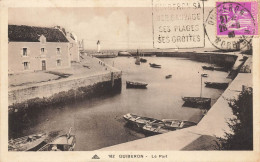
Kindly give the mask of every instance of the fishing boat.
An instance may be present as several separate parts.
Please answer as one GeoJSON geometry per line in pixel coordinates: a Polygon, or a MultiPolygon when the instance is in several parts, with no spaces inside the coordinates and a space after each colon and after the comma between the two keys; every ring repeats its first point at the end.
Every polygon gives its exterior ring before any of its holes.
{"type": "Polygon", "coordinates": [[[76,138],[75,135],[71,135],[71,129],[72,129],[71,127],[68,134],[64,134],[59,136],[49,143],[44,146],[37,151],[73,151],[75,147],[76,142],[76,138]]]}
{"type": "Polygon", "coordinates": [[[212,70],[213,72],[214,68],[213,66],[203,66],[201,67],[205,70],[212,70]]]}
{"type": "Polygon", "coordinates": [[[148,84],[146,83],[140,82],[126,81],[126,88],[136,88],[145,89],[146,88],[148,84]]]}
{"type": "Polygon", "coordinates": [[[136,65],[140,65],[140,61],[141,63],[140,58],[139,53],[137,48],[136,60],[135,63],[136,65]]]}
{"type": "Polygon", "coordinates": [[[182,100],[185,102],[183,106],[187,106],[195,108],[206,108],[206,109],[210,108],[211,102],[211,98],[197,97],[182,97],[182,100]]]}
{"type": "Polygon", "coordinates": [[[196,125],[198,123],[196,123],[189,121],[180,120],[172,119],[163,119],[162,122],[158,123],[154,123],[146,124],[147,125],[143,126],[143,130],[144,134],[151,135],[161,134],[170,132],[171,131],[178,130],[176,129],[181,129],[196,125]]]}
{"type": "Polygon", "coordinates": [[[226,89],[228,87],[229,83],[225,83],[213,82],[204,82],[206,85],[206,87],[214,88],[219,89],[226,89]]]}
{"type": "Polygon", "coordinates": [[[169,75],[165,76],[166,79],[168,79],[172,77],[172,75],[169,75]]]}
{"type": "Polygon", "coordinates": [[[157,68],[161,68],[161,65],[160,65],[153,63],[149,63],[150,67],[157,68]]]}
{"type": "Polygon", "coordinates": [[[8,141],[8,150],[11,151],[35,151],[41,147],[46,144],[45,139],[47,138],[47,134],[45,133],[38,133],[40,134],[35,134],[19,138],[15,139],[12,139],[8,141]]]}
{"type": "Polygon", "coordinates": [[[201,74],[202,77],[208,77],[208,74],[201,74]]]}
{"type": "Polygon", "coordinates": [[[162,121],[160,120],[148,117],[144,117],[140,116],[130,113],[127,114],[122,117],[128,122],[142,128],[144,125],[154,123],[161,123],[162,121]]]}
{"type": "Polygon", "coordinates": [[[148,61],[146,59],[142,58],[140,58],[140,62],[146,63],[148,61]]]}

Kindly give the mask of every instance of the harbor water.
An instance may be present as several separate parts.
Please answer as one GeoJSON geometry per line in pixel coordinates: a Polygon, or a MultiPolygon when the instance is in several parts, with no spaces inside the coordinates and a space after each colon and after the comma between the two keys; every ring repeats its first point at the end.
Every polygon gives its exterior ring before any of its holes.
{"type": "MultiPolygon", "coordinates": [[[[190,60],[182,58],[164,57],[144,57],[149,61],[136,66],[134,57],[118,57],[114,58],[101,59],[106,63],[111,65],[123,71],[122,80],[122,92],[115,94],[107,94],[99,97],[72,103],[68,105],[57,107],[51,107],[45,108],[36,113],[26,116],[24,121],[19,121],[15,127],[24,128],[18,130],[12,128],[12,134],[19,137],[39,132],[62,130],[68,131],[72,126],[72,134],[76,134],[76,151],[85,151],[94,150],[109,146],[127,142],[145,137],[142,133],[128,128],[122,116],[128,113],[132,113],[143,116],[151,117],[159,119],[176,119],[187,120],[195,122],[199,122],[205,113],[203,110],[181,106],[183,105],[182,97],[196,97],[200,96],[201,88],[201,73],[207,73],[208,77],[202,78],[202,82],[206,81],[217,81],[221,82],[226,81],[228,73],[217,71],[205,71],[200,67],[204,65],[210,66],[209,64],[190,60]],[[148,83],[147,89],[126,89],[126,80],[144,82],[148,83]],[[162,65],[162,68],[151,68],[148,63],[154,63],[162,65]],[[165,78],[166,75],[172,75],[172,78],[168,79],[165,78]]],[[[213,105],[224,91],[205,87],[203,82],[202,85],[202,97],[211,97],[213,105]]]]}

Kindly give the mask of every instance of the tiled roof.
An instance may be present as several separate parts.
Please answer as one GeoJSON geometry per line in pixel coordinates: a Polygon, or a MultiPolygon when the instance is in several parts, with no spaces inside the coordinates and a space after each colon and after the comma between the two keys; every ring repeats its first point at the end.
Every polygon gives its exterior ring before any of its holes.
{"type": "Polygon", "coordinates": [[[39,42],[39,39],[41,35],[44,35],[46,37],[46,41],[49,42],[68,42],[67,38],[65,36],[59,29],[43,27],[39,27],[20,25],[8,25],[8,37],[10,42],[14,41],[15,42],[39,42]]]}

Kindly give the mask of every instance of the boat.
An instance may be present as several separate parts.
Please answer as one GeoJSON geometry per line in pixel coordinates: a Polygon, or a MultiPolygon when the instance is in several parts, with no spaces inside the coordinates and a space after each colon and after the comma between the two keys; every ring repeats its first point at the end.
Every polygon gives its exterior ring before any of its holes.
{"type": "Polygon", "coordinates": [[[225,83],[213,82],[204,82],[206,85],[206,87],[216,88],[217,89],[226,89],[228,87],[229,83],[225,83]]]}
{"type": "Polygon", "coordinates": [[[75,135],[71,135],[71,129],[72,129],[71,127],[68,134],[64,134],[59,136],[52,141],[48,143],[44,146],[37,151],[73,151],[75,147],[76,143],[76,139],[75,135]]]}
{"type": "Polygon", "coordinates": [[[202,66],[203,69],[208,70],[214,70],[214,67],[212,66],[202,66]]]}
{"type": "Polygon", "coordinates": [[[165,76],[166,79],[168,79],[172,77],[172,75],[169,75],[165,76]]]}
{"type": "Polygon", "coordinates": [[[126,88],[139,88],[143,89],[147,87],[145,86],[149,85],[147,83],[137,82],[130,81],[126,81],[126,88]]]}
{"type": "Polygon", "coordinates": [[[201,74],[202,77],[208,77],[208,74],[201,74]]]}
{"type": "Polygon", "coordinates": [[[160,120],[148,117],[144,117],[136,115],[136,114],[129,113],[123,116],[123,118],[129,123],[137,126],[138,127],[142,128],[144,125],[154,123],[161,123],[162,121],[160,120]]]}
{"type": "Polygon", "coordinates": [[[140,62],[146,63],[148,61],[146,59],[142,58],[140,58],[140,62]]]}
{"type": "Polygon", "coordinates": [[[144,134],[151,135],[161,134],[171,132],[169,131],[174,131],[180,129],[186,128],[192,126],[196,126],[194,125],[198,124],[190,121],[181,120],[171,119],[163,119],[162,122],[158,123],[149,123],[144,126],[143,125],[143,130],[144,134]]]}
{"type": "Polygon", "coordinates": [[[45,139],[47,138],[47,134],[45,133],[40,133],[38,134],[34,134],[27,136],[15,139],[12,139],[8,141],[8,150],[11,151],[35,151],[39,148],[46,144],[45,139]]]}
{"type": "Polygon", "coordinates": [[[211,98],[197,97],[182,97],[182,100],[185,102],[183,106],[187,106],[195,108],[204,108],[209,109],[211,105],[211,98]]]}
{"type": "Polygon", "coordinates": [[[157,68],[161,68],[161,65],[153,63],[149,63],[150,67],[157,68]]]}

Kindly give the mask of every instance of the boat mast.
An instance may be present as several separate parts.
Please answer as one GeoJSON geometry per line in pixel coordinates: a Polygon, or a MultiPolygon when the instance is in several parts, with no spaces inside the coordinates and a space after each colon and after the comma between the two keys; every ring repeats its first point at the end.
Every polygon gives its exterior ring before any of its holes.
{"type": "Polygon", "coordinates": [[[201,84],[200,93],[200,97],[202,97],[202,75],[204,74],[201,74],[201,84]]]}

